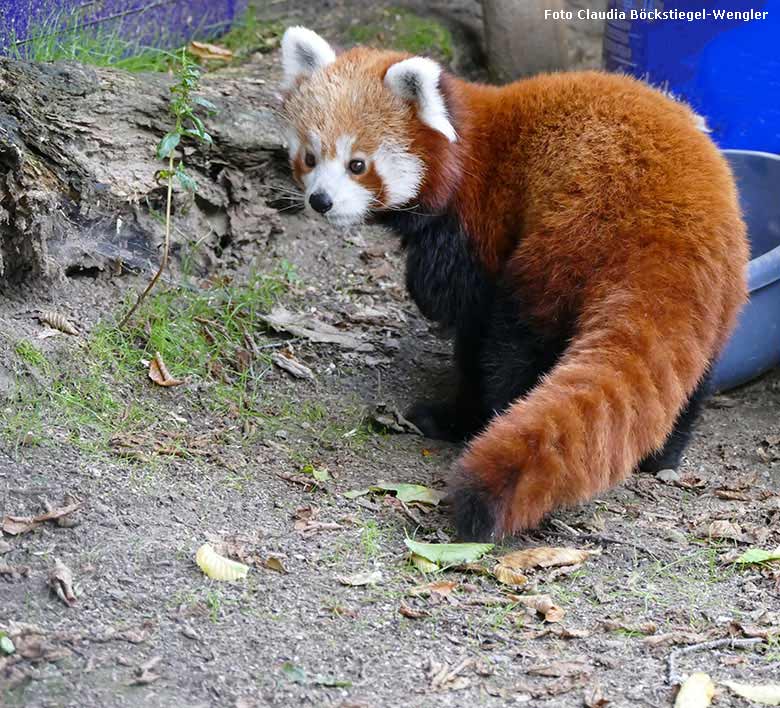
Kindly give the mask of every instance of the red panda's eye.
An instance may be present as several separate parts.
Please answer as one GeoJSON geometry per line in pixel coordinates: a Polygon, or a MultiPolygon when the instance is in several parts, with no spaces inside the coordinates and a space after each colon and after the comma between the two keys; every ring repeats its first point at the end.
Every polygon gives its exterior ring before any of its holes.
{"type": "Polygon", "coordinates": [[[364,173],[366,169],[366,165],[364,160],[358,159],[354,159],[349,162],[349,168],[352,173],[358,175],[364,173]]]}
{"type": "Polygon", "coordinates": [[[304,158],[305,164],[306,166],[311,168],[315,166],[316,164],[316,159],[315,157],[312,153],[308,152],[305,155],[305,160],[304,158]]]}

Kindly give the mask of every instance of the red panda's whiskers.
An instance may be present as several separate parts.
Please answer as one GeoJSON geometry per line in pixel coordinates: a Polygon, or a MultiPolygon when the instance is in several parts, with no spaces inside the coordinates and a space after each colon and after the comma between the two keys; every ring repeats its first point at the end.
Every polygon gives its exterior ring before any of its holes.
{"type": "Polygon", "coordinates": [[[416,211],[419,208],[420,204],[415,204],[408,207],[394,207],[386,204],[374,196],[372,206],[375,205],[390,211],[411,213],[422,216],[435,216],[433,214],[416,211]]]}

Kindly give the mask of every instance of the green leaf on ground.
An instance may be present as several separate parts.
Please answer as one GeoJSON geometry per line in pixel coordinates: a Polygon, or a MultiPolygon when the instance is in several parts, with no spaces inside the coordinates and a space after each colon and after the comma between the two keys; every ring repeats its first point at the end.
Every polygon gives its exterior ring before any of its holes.
{"type": "Polygon", "coordinates": [[[367,488],[365,489],[357,489],[348,491],[343,494],[343,496],[349,499],[354,499],[369,494],[372,490],[367,488]]]}
{"type": "Polygon", "coordinates": [[[393,483],[384,481],[380,481],[371,487],[371,491],[382,491],[395,492],[396,497],[405,503],[417,502],[437,506],[444,497],[445,493],[422,485],[402,483],[393,483]]]}
{"type": "Polygon", "coordinates": [[[326,687],[351,687],[353,683],[349,680],[341,679],[327,675],[317,675],[309,677],[303,668],[289,661],[282,664],[281,670],[291,682],[306,685],[318,685],[326,687]]]}
{"type": "Polygon", "coordinates": [[[304,669],[301,667],[290,662],[286,662],[281,666],[282,671],[288,679],[294,683],[304,684],[308,683],[308,678],[304,669]]]}
{"type": "Polygon", "coordinates": [[[13,642],[4,632],[0,634],[0,652],[7,655],[13,654],[15,651],[15,647],[13,642]]]}
{"type": "Polygon", "coordinates": [[[301,467],[300,472],[303,474],[310,474],[317,482],[324,482],[330,480],[331,476],[327,468],[318,468],[311,464],[307,463],[301,467]]]}
{"type": "Polygon", "coordinates": [[[407,538],[404,542],[411,552],[437,564],[447,566],[474,562],[493,548],[494,544],[484,543],[467,543],[439,544],[418,542],[407,538]]]}
{"type": "Polygon", "coordinates": [[[733,562],[740,564],[756,564],[780,560],[780,548],[771,551],[755,548],[750,548],[733,562]]]}

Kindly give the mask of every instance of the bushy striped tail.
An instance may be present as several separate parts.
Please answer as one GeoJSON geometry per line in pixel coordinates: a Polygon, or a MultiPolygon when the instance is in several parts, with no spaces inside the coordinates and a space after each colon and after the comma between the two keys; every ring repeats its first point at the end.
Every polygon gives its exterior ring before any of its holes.
{"type": "Polygon", "coordinates": [[[552,509],[577,504],[611,487],[628,476],[642,458],[661,447],[672,430],[674,422],[724,339],[724,327],[730,327],[737,309],[725,315],[724,302],[715,291],[707,301],[694,299],[678,290],[673,297],[650,300],[627,291],[602,300],[600,306],[581,319],[579,332],[558,364],[525,398],[518,400],[474,439],[459,461],[452,494],[455,520],[461,538],[499,537],[536,526],[552,509]]]}

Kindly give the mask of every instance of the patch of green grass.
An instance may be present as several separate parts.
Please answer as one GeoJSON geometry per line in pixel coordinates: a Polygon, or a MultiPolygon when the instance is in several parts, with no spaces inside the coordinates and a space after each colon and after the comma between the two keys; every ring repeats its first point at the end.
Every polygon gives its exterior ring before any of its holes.
{"type": "Polygon", "coordinates": [[[23,361],[39,370],[43,373],[48,375],[50,372],[50,365],[48,360],[44,354],[33,344],[25,339],[16,342],[14,349],[17,356],[23,361]]]}
{"type": "MultiPolygon", "coordinates": [[[[95,328],[67,369],[60,371],[28,340],[17,341],[13,348],[20,360],[46,374],[52,381],[46,388],[20,390],[16,404],[0,410],[0,435],[15,444],[29,444],[29,431],[39,431],[45,419],[65,430],[73,443],[93,451],[106,450],[113,434],[147,429],[162,417],[160,404],[165,390],[156,390],[157,397],[149,397],[141,360],[151,360],[159,351],[174,377],[211,381],[207,396],[214,412],[237,416],[262,416],[260,393],[254,390],[255,367],[271,365],[261,349],[257,358],[250,354],[260,313],[267,312],[286,289],[295,272],[290,264],[268,273],[257,273],[244,284],[226,284],[207,290],[172,289],[155,294],[143,303],[131,329],[121,331],[111,322],[103,322],[95,328]]],[[[320,419],[325,411],[313,408],[305,414],[312,419],[320,419]]]]}
{"type": "Polygon", "coordinates": [[[349,37],[357,44],[363,44],[393,48],[416,54],[437,55],[449,62],[453,56],[453,47],[452,36],[448,29],[433,19],[419,16],[406,9],[393,7],[384,10],[376,22],[352,26],[349,30],[349,37]]]}
{"type": "Polygon", "coordinates": [[[370,559],[374,558],[378,555],[380,550],[379,544],[380,530],[375,520],[368,520],[365,524],[361,532],[360,541],[365,556],[370,559]]]}
{"type": "Polygon", "coordinates": [[[217,590],[209,590],[206,596],[206,605],[209,611],[209,616],[212,623],[218,623],[220,618],[222,601],[221,593],[217,590]]]}
{"type": "Polygon", "coordinates": [[[250,6],[241,18],[234,23],[229,32],[215,40],[216,43],[232,51],[235,58],[240,60],[249,54],[256,51],[265,52],[277,47],[285,28],[282,23],[262,20],[258,18],[254,9],[250,6]]]}
{"type": "Polygon", "coordinates": [[[116,24],[110,27],[102,25],[87,26],[76,17],[72,17],[64,13],[56,13],[35,23],[30,29],[25,39],[17,41],[12,34],[8,53],[12,58],[29,61],[43,62],[69,60],[91,65],[109,67],[137,72],[159,72],[168,70],[174,58],[173,54],[165,50],[131,41],[122,38],[121,25],[116,24]]]}

